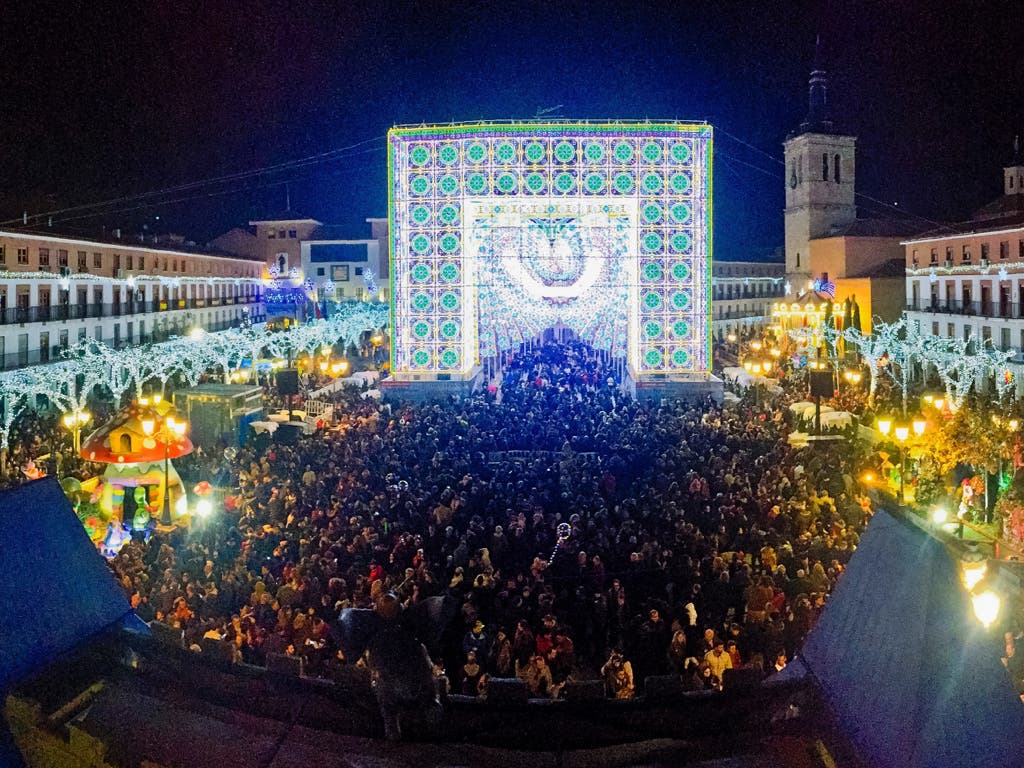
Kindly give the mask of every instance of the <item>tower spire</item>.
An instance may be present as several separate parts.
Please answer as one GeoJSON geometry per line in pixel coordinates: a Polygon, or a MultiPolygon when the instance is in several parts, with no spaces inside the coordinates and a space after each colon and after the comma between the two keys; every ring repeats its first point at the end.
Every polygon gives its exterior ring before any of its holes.
{"type": "Polygon", "coordinates": [[[828,101],[828,81],[824,63],[824,58],[820,34],[816,38],[815,53],[813,67],[809,78],[808,101],[808,114],[800,126],[800,132],[813,132],[830,133],[833,129],[833,123],[830,115],[828,101]]]}

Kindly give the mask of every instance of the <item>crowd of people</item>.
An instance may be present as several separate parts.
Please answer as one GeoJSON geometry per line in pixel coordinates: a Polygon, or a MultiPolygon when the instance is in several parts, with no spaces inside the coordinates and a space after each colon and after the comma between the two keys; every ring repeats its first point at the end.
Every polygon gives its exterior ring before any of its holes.
{"type": "Polygon", "coordinates": [[[373,607],[383,594],[394,594],[406,609],[433,595],[451,595],[460,607],[434,658],[451,694],[486,695],[489,678],[520,677],[535,697],[557,697],[572,681],[603,678],[613,698],[639,697],[649,676],[676,675],[691,689],[721,688],[731,669],[778,670],[797,652],[855,547],[871,510],[853,480],[858,457],[852,444],[798,451],[787,445],[787,413],[768,406],[721,409],[710,403],[640,402],[622,393],[605,359],[578,341],[526,347],[507,361],[500,382],[471,398],[391,407],[345,389],[334,394],[336,424],[291,444],[239,450],[230,464],[234,489],[221,512],[200,526],[128,544],[111,563],[140,616],[182,628],[189,646],[200,647],[203,637],[227,640],[240,660],[263,665],[272,652],[301,658],[307,675],[330,675],[338,665],[360,664],[336,646],[330,628],[345,607],[373,607]]]}

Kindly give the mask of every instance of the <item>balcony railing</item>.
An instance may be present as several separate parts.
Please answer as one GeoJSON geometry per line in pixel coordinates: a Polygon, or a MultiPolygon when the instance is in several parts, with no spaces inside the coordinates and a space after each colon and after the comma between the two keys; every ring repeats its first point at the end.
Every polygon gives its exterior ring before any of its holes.
{"type": "MultiPolygon", "coordinates": [[[[173,300],[135,301],[116,303],[87,303],[44,305],[24,307],[0,308],[0,325],[26,324],[30,323],[130,316],[134,315],[188,309],[202,309],[208,300],[195,299],[189,300],[173,300]]],[[[258,296],[224,298],[223,304],[255,304],[261,301],[258,296]]],[[[213,300],[212,305],[220,306],[220,300],[213,300]]]]}
{"type": "Polygon", "coordinates": [[[963,301],[925,302],[919,301],[907,303],[906,310],[942,314],[950,314],[991,318],[1010,319],[1024,319],[1024,304],[1013,302],[987,301],[963,301]]]}

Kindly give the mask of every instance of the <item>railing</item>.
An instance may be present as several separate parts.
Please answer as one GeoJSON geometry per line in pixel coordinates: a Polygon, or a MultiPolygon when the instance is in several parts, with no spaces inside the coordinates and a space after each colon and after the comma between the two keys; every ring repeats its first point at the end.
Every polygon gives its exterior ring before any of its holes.
{"type": "MultiPolygon", "coordinates": [[[[205,300],[194,300],[174,300],[134,301],[115,303],[85,303],[46,305],[23,307],[0,308],[0,325],[25,324],[29,323],[119,317],[185,309],[202,309],[205,305],[205,300]]],[[[224,304],[257,304],[262,300],[257,297],[251,296],[224,300],[224,304]]],[[[213,306],[219,306],[219,300],[213,300],[213,306]]]]}
{"type": "MultiPolygon", "coordinates": [[[[20,350],[0,354],[0,371],[59,361],[63,359],[62,352],[66,347],[59,342],[42,349],[20,350]]],[[[186,329],[175,326],[170,328],[158,329],[148,329],[146,333],[133,332],[132,336],[110,337],[104,338],[103,342],[112,347],[119,349],[132,346],[165,341],[174,336],[181,336],[186,329]]],[[[202,324],[206,331],[213,332],[225,330],[240,325],[243,321],[239,319],[231,319],[215,322],[202,324]]],[[[250,315],[251,320],[259,322],[265,319],[263,314],[250,315]]],[[[76,343],[79,338],[69,338],[69,343],[76,343]]]]}
{"type": "Polygon", "coordinates": [[[916,311],[943,314],[950,314],[1008,319],[1024,319],[1024,304],[1013,302],[987,301],[948,301],[932,302],[919,301],[907,303],[905,311],[916,311]]]}

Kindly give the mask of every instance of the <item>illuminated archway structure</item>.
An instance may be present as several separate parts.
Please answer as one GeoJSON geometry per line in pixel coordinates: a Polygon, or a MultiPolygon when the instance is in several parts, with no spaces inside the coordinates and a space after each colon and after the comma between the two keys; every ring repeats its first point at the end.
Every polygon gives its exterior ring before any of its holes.
{"type": "Polygon", "coordinates": [[[711,159],[712,128],[704,123],[651,123],[513,122],[499,123],[394,127],[388,137],[389,210],[392,295],[392,378],[395,385],[474,381],[484,358],[497,358],[559,322],[598,348],[627,363],[631,381],[639,386],[700,385],[710,381],[711,159]]]}

